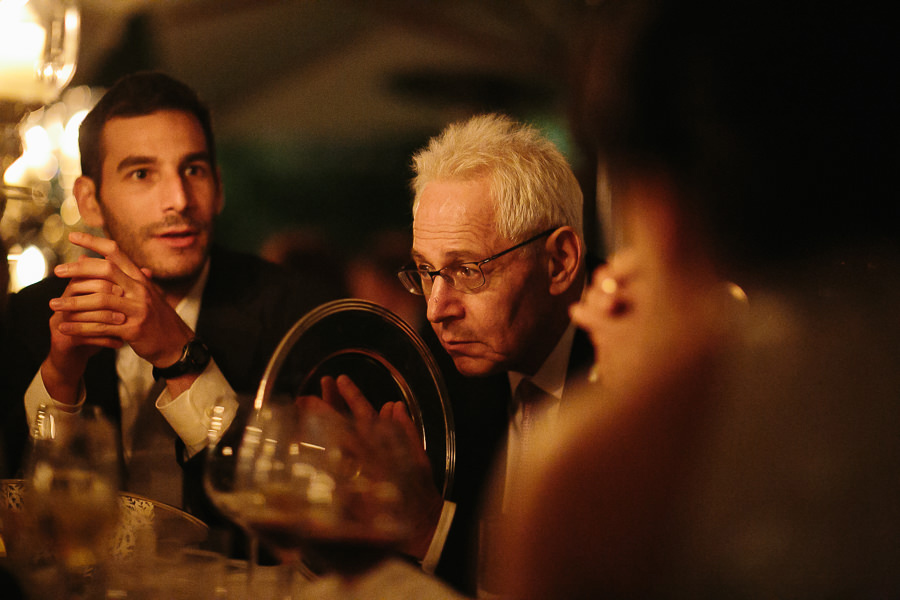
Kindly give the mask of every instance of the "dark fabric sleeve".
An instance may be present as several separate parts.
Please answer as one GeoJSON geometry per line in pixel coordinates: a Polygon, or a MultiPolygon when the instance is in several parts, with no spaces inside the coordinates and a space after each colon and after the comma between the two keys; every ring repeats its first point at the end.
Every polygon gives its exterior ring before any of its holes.
{"type": "Polygon", "coordinates": [[[49,350],[49,319],[52,313],[48,304],[50,299],[61,294],[67,281],[51,278],[9,296],[3,327],[2,346],[0,350],[0,410],[2,414],[3,460],[3,477],[21,477],[22,460],[27,448],[28,432],[23,400],[25,392],[49,350]]]}

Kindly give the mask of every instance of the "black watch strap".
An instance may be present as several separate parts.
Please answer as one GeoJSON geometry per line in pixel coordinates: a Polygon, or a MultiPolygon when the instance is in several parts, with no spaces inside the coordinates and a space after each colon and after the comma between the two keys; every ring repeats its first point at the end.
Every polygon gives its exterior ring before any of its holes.
{"type": "Polygon", "coordinates": [[[211,356],[208,348],[203,341],[196,337],[187,342],[183,348],[181,358],[173,364],[167,367],[154,367],[152,371],[153,378],[157,381],[161,379],[170,379],[190,373],[199,373],[203,371],[209,363],[211,356]]]}

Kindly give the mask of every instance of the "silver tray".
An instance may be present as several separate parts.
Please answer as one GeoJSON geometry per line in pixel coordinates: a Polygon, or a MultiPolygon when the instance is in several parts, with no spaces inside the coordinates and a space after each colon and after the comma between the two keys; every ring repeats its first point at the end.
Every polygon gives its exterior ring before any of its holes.
{"type": "Polygon", "coordinates": [[[322,376],[347,374],[378,410],[387,401],[404,401],[419,433],[430,462],[437,486],[447,498],[452,488],[455,465],[455,443],[453,418],[443,378],[427,345],[409,325],[392,312],[377,304],[359,299],[343,299],[324,304],[308,313],[296,323],[280,342],[266,368],[254,404],[257,409],[265,402],[280,398],[292,399],[299,395],[320,395],[319,382],[322,376]]]}

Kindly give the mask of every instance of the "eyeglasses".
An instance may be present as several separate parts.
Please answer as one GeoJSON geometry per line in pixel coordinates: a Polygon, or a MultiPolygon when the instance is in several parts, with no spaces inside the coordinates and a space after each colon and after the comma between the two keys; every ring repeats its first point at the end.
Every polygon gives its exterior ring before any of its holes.
{"type": "Polygon", "coordinates": [[[494,255],[479,261],[452,264],[437,270],[430,270],[425,268],[407,267],[402,269],[397,272],[398,277],[409,292],[418,295],[429,295],[432,290],[434,281],[437,276],[441,277],[453,288],[462,292],[469,293],[485,285],[486,281],[485,275],[481,268],[485,264],[553,233],[557,228],[553,227],[494,255]]]}

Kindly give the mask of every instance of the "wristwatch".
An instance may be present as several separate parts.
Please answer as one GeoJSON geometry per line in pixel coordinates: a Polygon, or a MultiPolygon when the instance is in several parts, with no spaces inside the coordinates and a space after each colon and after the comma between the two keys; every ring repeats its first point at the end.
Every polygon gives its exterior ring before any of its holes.
{"type": "Polygon", "coordinates": [[[205,369],[211,358],[210,352],[207,346],[197,337],[195,337],[185,344],[180,359],[170,366],[162,368],[158,367],[153,367],[152,373],[154,380],[165,379],[170,379],[190,373],[200,373],[205,369]]]}

